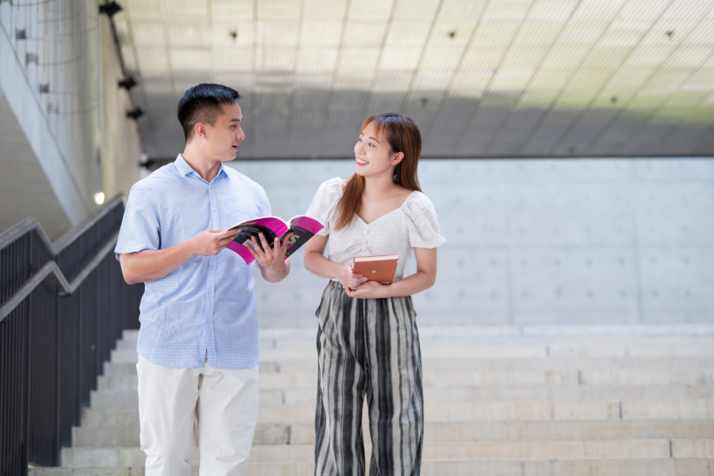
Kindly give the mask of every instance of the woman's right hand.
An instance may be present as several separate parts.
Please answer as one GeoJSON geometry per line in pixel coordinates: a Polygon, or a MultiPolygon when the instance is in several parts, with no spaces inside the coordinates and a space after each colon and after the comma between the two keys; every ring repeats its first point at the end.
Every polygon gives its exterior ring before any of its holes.
{"type": "Polygon", "coordinates": [[[361,275],[353,273],[352,266],[351,264],[346,264],[341,266],[340,272],[337,278],[340,283],[344,286],[347,291],[350,291],[368,280],[367,278],[361,275]]]}

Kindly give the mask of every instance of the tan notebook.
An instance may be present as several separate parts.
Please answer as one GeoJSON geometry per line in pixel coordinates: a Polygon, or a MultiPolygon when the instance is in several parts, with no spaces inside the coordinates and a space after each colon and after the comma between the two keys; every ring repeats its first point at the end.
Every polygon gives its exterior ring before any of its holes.
{"type": "Polygon", "coordinates": [[[392,284],[394,278],[398,260],[398,254],[371,256],[357,257],[353,258],[353,272],[368,278],[369,281],[376,281],[385,284],[392,284]]]}

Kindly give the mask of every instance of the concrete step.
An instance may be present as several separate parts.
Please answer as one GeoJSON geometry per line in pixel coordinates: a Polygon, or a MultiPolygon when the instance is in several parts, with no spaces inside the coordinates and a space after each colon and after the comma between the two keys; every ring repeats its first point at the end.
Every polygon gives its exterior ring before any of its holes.
{"type": "MultiPolygon", "coordinates": [[[[462,372],[466,371],[517,372],[559,371],[561,372],[606,370],[669,371],[694,370],[704,371],[714,368],[714,359],[682,358],[677,359],[667,358],[605,358],[601,359],[559,358],[550,358],[546,359],[424,359],[422,364],[425,371],[430,372],[462,372]]],[[[261,360],[261,373],[317,373],[317,359],[303,361],[296,360],[286,361],[271,361],[261,360]]]]}
{"type": "MultiPolygon", "coordinates": [[[[469,460],[492,459],[574,459],[669,458],[714,458],[714,447],[713,440],[682,440],[648,439],[646,440],[604,440],[536,441],[501,442],[487,441],[471,443],[424,444],[423,460],[469,460]]],[[[62,448],[62,467],[97,467],[142,466],[145,460],[145,454],[138,448],[62,448]]],[[[314,458],[314,445],[253,445],[250,457],[252,463],[312,462],[314,458]]]]}
{"type": "MultiPolygon", "coordinates": [[[[597,386],[571,385],[534,385],[532,386],[504,386],[424,387],[424,398],[426,402],[436,403],[455,402],[502,401],[518,402],[523,401],[586,401],[619,399],[628,400],[669,400],[714,399],[714,385],[667,385],[646,386],[642,385],[624,386],[601,385],[597,386]]],[[[316,396],[314,388],[285,390],[283,400],[285,404],[314,404],[316,396]]]]}
{"type": "MultiPolygon", "coordinates": [[[[436,337],[459,337],[470,338],[482,336],[488,337],[501,336],[515,336],[519,337],[540,336],[562,338],[571,336],[582,336],[588,338],[595,336],[617,336],[630,337],[659,336],[700,336],[714,335],[714,324],[676,324],[672,325],[658,324],[651,325],[578,325],[570,326],[566,325],[522,326],[423,326],[419,328],[420,340],[436,337]]],[[[260,339],[267,339],[306,340],[314,342],[318,324],[312,327],[288,328],[260,328],[260,339]]],[[[123,340],[137,341],[138,336],[138,330],[123,330],[123,340]]]]}
{"type": "MultiPolygon", "coordinates": [[[[509,371],[530,372],[541,371],[618,370],[688,370],[692,369],[703,370],[714,368],[714,359],[686,358],[605,358],[601,359],[587,358],[550,358],[546,359],[424,359],[422,364],[425,370],[433,372],[494,371],[500,372],[509,371]]],[[[316,373],[318,361],[314,358],[309,360],[270,361],[262,359],[259,363],[260,374],[271,373],[316,373]]],[[[124,365],[133,367],[133,364],[106,363],[105,365],[124,365]]]]}
{"type": "MultiPolygon", "coordinates": [[[[598,400],[611,398],[672,400],[688,398],[710,398],[714,396],[714,385],[706,385],[701,383],[680,385],[670,383],[664,384],[640,384],[636,382],[630,385],[604,385],[600,382],[607,380],[623,381],[632,374],[607,373],[596,371],[592,373],[585,372],[577,377],[577,385],[517,385],[518,389],[512,386],[482,385],[466,386],[466,381],[457,386],[440,386],[424,385],[425,400],[433,402],[491,400],[527,400],[598,400]],[[489,395],[504,395],[499,397],[489,397],[489,395]],[[591,385],[588,380],[597,382],[591,385]]],[[[290,404],[301,403],[314,403],[317,379],[304,374],[296,379],[286,374],[273,374],[261,374],[261,403],[276,405],[281,402],[290,404]],[[291,388],[281,387],[282,381],[294,385],[306,385],[305,387],[291,388]]],[[[107,375],[99,377],[97,382],[98,392],[136,392],[138,381],[136,375],[107,375]]],[[[548,380],[549,374],[544,374],[542,380],[548,380]]],[[[637,380],[645,380],[641,377],[632,377],[637,380]]],[[[446,380],[443,374],[439,381],[446,380]]],[[[429,373],[429,380],[435,379],[429,373]]]]}
{"type": "MultiPolygon", "coordinates": [[[[131,423],[136,426],[125,426],[113,427],[105,426],[73,427],[72,432],[72,447],[76,448],[85,447],[140,447],[140,430],[138,424],[138,415],[134,413],[131,423]]],[[[291,426],[282,424],[259,424],[256,428],[253,445],[285,445],[290,443],[290,434],[291,426]]],[[[314,429],[312,439],[314,440],[314,429]]]]}
{"type": "MultiPolygon", "coordinates": [[[[647,401],[643,402],[631,401],[539,402],[513,402],[425,403],[425,420],[432,421],[494,420],[632,420],[667,419],[714,419],[714,400],[690,400],[688,401],[647,401]]],[[[310,423],[314,419],[314,405],[282,405],[280,406],[262,406],[259,413],[259,422],[310,423]]]]}
{"type": "MultiPolygon", "coordinates": [[[[714,439],[714,420],[613,420],[607,421],[468,421],[451,422],[431,421],[425,422],[425,443],[496,441],[559,440],[655,439],[688,438],[714,439]]],[[[131,422],[134,426],[85,426],[73,428],[73,447],[126,447],[139,446],[139,435],[138,418],[135,413],[131,422]]],[[[314,424],[298,424],[288,425],[287,424],[257,424],[253,445],[314,444],[314,424]]],[[[367,425],[368,421],[366,415],[363,420],[363,430],[365,435],[369,434],[367,425]]]]}
{"type": "MultiPolygon", "coordinates": [[[[651,370],[647,371],[627,370],[539,371],[529,372],[507,371],[502,372],[488,371],[456,372],[432,372],[425,369],[423,376],[423,385],[433,387],[515,385],[519,386],[534,385],[681,385],[693,385],[714,384],[714,369],[699,370],[663,371],[651,370]]],[[[267,389],[317,388],[317,373],[296,374],[275,373],[260,375],[260,388],[267,389]]]]}
{"type": "MultiPolygon", "coordinates": [[[[714,419],[714,400],[633,401],[603,400],[600,401],[569,401],[535,402],[531,401],[511,402],[506,401],[429,403],[425,403],[425,418],[429,420],[556,420],[576,419],[597,420],[630,419],[638,420],[651,419],[714,419]]],[[[260,405],[259,422],[294,423],[307,423],[313,421],[315,408],[314,404],[300,405],[260,405]]],[[[92,409],[84,413],[99,409],[136,408],[138,398],[136,392],[92,392],[92,409]]]]}
{"type": "MultiPolygon", "coordinates": [[[[445,341],[443,346],[422,344],[422,355],[424,359],[507,359],[588,358],[714,358],[714,338],[652,338],[639,341],[616,342],[612,340],[596,344],[591,341],[526,345],[515,340],[497,346],[491,342],[480,345],[475,344],[459,346],[445,341]]],[[[301,347],[297,343],[283,348],[261,349],[261,359],[265,361],[294,360],[310,360],[316,358],[315,345],[301,347]]],[[[138,359],[134,348],[125,348],[112,351],[111,362],[135,363],[138,359]]]]}
{"type": "MultiPolygon", "coordinates": [[[[697,398],[714,398],[714,385],[601,385],[590,385],[582,383],[578,385],[504,385],[452,386],[424,386],[425,400],[431,402],[501,400],[519,401],[526,400],[597,400],[614,398],[644,400],[661,400],[697,398]]],[[[281,388],[273,382],[267,373],[261,376],[260,402],[264,404],[307,404],[316,402],[316,379],[297,381],[309,386],[301,388],[281,388]]],[[[103,376],[98,378],[98,392],[136,392],[138,381],[135,375],[121,375],[119,376],[103,376]]],[[[586,380],[591,376],[581,377],[581,380],[586,380]]]]}
{"type": "MultiPolygon", "coordinates": [[[[606,475],[633,476],[714,476],[714,464],[708,458],[678,458],[632,459],[537,459],[523,460],[519,459],[501,460],[427,460],[423,462],[421,472],[422,476],[472,476],[476,474],[534,476],[602,476],[606,475]]],[[[144,467],[113,467],[95,468],[34,468],[29,471],[29,476],[145,476],[144,467]]],[[[313,476],[315,466],[311,463],[251,463],[246,476],[313,476]]],[[[198,476],[198,466],[193,466],[191,476],[198,476]]]]}
{"type": "MultiPolygon", "coordinates": [[[[425,364],[423,378],[423,385],[437,387],[457,386],[530,385],[708,385],[714,385],[714,367],[699,369],[693,368],[677,370],[639,369],[606,369],[559,371],[544,370],[540,371],[432,371],[425,364]]],[[[315,388],[317,383],[317,371],[308,373],[297,373],[271,372],[260,374],[260,389],[315,388]]],[[[110,364],[106,366],[107,373],[98,379],[98,389],[103,390],[136,388],[136,372],[133,365],[110,364]]]]}
{"type": "MultiPolygon", "coordinates": [[[[425,403],[425,418],[429,420],[446,420],[450,421],[469,420],[550,420],[579,419],[608,420],[619,419],[625,408],[637,407],[638,419],[657,418],[660,412],[671,411],[661,402],[635,402],[631,405],[617,401],[588,401],[584,402],[519,402],[425,403]]],[[[309,423],[314,421],[315,405],[260,405],[258,421],[274,423],[309,423]]],[[[135,409],[138,405],[138,398],[136,392],[92,392],[92,409],[115,408],[135,409]]],[[[687,409],[693,414],[690,418],[708,418],[707,407],[701,403],[694,408],[689,408],[690,402],[681,407],[687,409]]]]}
{"type": "MultiPolygon", "coordinates": [[[[419,336],[422,348],[457,347],[531,346],[543,347],[548,346],[556,353],[560,352],[567,346],[575,346],[580,347],[610,345],[614,344],[621,345],[640,346],[644,344],[653,343],[659,346],[672,347],[710,344],[714,339],[714,335],[647,336],[625,335],[574,335],[530,336],[525,335],[513,336],[473,336],[466,335],[435,336],[419,336]]],[[[294,349],[302,351],[316,351],[316,332],[308,338],[269,338],[261,337],[258,342],[262,351],[294,349]]],[[[117,342],[117,350],[135,350],[137,340],[132,339],[123,339],[117,342]]]]}

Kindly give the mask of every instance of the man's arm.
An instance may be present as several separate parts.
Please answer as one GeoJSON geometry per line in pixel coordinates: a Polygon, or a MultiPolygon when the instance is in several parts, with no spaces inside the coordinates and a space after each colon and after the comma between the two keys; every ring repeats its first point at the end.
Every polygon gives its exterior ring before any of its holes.
{"type": "Polygon", "coordinates": [[[214,256],[224,249],[237,234],[239,230],[208,230],[202,232],[190,239],[163,250],[145,250],[134,253],[120,254],[120,263],[125,281],[130,284],[155,280],[165,276],[195,256],[214,256]]]}
{"type": "Polygon", "coordinates": [[[267,281],[273,283],[281,281],[289,274],[290,268],[290,264],[286,257],[288,238],[292,235],[292,231],[282,236],[282,242],[276,237],[273,249],[269,246],[267,241],[262,233],[259,234],[260,240],[260,245],[254,236],[251,239],[253,247],[247,247],[258,262],[262,277],[267,281]]]}

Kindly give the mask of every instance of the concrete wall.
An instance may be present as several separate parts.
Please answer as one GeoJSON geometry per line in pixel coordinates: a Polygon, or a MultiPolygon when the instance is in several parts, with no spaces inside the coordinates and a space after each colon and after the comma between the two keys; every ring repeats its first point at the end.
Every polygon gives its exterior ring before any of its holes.
{"type": "Polygon", "coordinates": [[[101,126],[97,144],[101,162],[103,189],[108,199],[119,193],[127,194],[134,183],[141,178],[140,158],[142,153],[142,146],[136,121],[126,118],[126,111],[133,109],[128,93],[123,89],[116,88],[119,80],[123,79],[116,48],[110,27],[109,19],[103,14],[100,19],[101,51],[100,55],[101,91],[101,126]]]}
{"type": "Polygon", "coordinates": [[[100,21],[97,2],[93,0],[71,0],[64,2],[0,3],[0,111],[4,117],[0,136],[0,204],[0,232],[30,215],[35,216],[53,239],[96,209],[94,194],[101,190],[109,198],[119,191],[126,191],[140,176],[141,145],[135,122],[125,117],[129,104],[128,94],[116,86],[121,73],[116,49],[105,18],[100,21]]]}
{"type": "MultiPolygon", "coordinates": [[[[434,202],[447,243],[439,248],[439,275],[435,287],[413,298],[422,325],[668,323],[714,321],[714,160],[673,158],[652,160],[601,159],[585,160],[424,160],[420,166],[420,178],[424,191],[434,202]]],[[[320,182],[330,177],[351,175],[352,162],[315,162],[234,162],[230,163],[263,185],[278,216],[287,218],[305,212],[320,182]]],[[[312,276],[302,266],[302,251],[290,259],[294,270],[286,281],[273,285],[257,279],[259,325],[263,326],[312,326],[325,280],[312,276]]]]}

